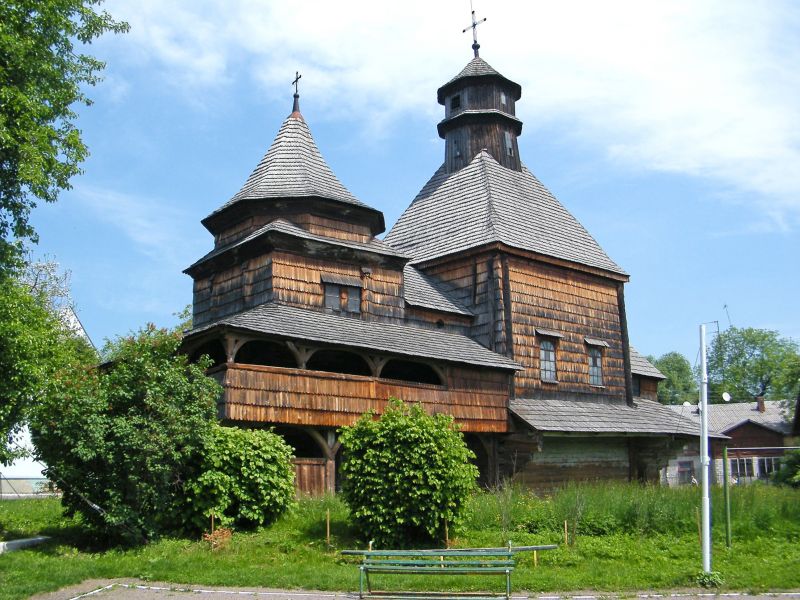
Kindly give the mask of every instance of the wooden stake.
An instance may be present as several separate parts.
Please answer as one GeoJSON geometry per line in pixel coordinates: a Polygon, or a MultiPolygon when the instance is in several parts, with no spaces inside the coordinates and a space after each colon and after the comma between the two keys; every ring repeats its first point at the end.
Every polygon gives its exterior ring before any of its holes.
{"type": "Polygon", "coordinates": [[[444,524],[445,534],[445,548],[449,550],[449,541],[448,524],[446,519],[444,524]]]}
{"type": "Polygon", "coordinates": [[[214,514],[212,511],[211,516],[211,533],[213,534],[215,530],[215,525],[214,514]]]}
{"type": "Polygon", "coordinates": [[[564,522],[564,543],[565,545],[569,545],[568,532],[568,522],[566,519],[564,522]]]}
{"type": "Polygon", "coordinates": [[[535,549],[533,552],[533,560],[535,568],[537,565],[538,567],[538,557],[537,552],[535,549]]]}
{"type": "Polygon", "coordinates": [[[330,529],[331,531],[330,522],[330,509],[327,509],[326,514],[326,542],[329,548],[331,545],[331,536],[330,529]]]}

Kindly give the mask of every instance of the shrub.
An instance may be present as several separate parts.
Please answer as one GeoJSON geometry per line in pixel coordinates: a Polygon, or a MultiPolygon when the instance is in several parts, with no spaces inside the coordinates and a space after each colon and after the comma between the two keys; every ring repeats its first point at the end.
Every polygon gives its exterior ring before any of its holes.
{"type": "Polygon", "coordinates": [[[452,418],[441,414],[428,416],[420,406],[408,406],[396,399],[391,399],[384,414],[377,420],[368,412],[354,425],[343,429],[341,440],[344,451],[342,467],[344,497],[350,508],[352,519],[363,534],[383,547],[400,547],[443,539],[446,522],[450,532],[456,532],[464,520],[466,502],[477,478],[477,468],[469,462],[475,456],[467,447],[452,418]]]}
{"type": "Polygon", "coordinates": [[[800,450],[795,450],[786,453],[781,463],[780,469],[775,473],[774,478],[776,482],[794,487],[800,487],[800,450]]]}
{"type": "Polygon", "coordinates": [[[88,526],[103,538],[113,541],[146,541],[161,534],[182,529],[183,521],[179,512],[186,482],[194,478],[214,422],[216,401],[220,393],[220,386],[203,372],[208,363],[189,364],[185,356],[175,354],[181,339],[179,334],[150,326],[136,334],[108,345],[105,352],[110,361],[96,369],[66,369],[52,378],[33,414],[31,425],[33,439],[40,458],[48,465],[47,475],[63,489],[62,502],[69,514],[80,513],[88,526]]]}
{"type": "Polygon", "coordinates": [[[250,430],[228,427],[214,426],[205,450],[200,475],[187,486],[187,520],[196,528],[201,530],[208,527],[210,514],[214,515],[220,524],[244,528],[261,526],[272,522],[292,504],[294,496],[294,471],[291,463],[292,449],[281,437],[268,430],[250,430]]]}

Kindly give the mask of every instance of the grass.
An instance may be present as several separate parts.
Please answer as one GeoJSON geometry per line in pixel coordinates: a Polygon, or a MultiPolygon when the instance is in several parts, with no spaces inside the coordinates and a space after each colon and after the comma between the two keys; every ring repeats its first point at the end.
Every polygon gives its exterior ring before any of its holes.
{"type": "MultiPolygon", "coordinates": [[[[80,524],[62,517],[56,499],[0,502],[0,528],[5,536],[17,537],[44,533],[54,536],[52,543],[0,556],[0,599],[25,597],[93,578],[130,577],[181,584],[345,590],[358,588],[357,559],[343,558],[337,551],[366,545],[348,523],[348,510],[338,498],[304,500],[272,526],[253,533],[235,533],[228,547],[212,552],[203,541],[168,538],[141,548],[88,550],[80,524]],[[332,548],[325,543],[325,512],[331,510],[332,548]]],[[[454,542],[465,547],[502,545],[509,539],[516,545],[560,542],[559,550],[541,553],[538,567],[533,567],[531,555],[521,555],[513,578],[514,590],[557,591],[589,589],[618,592],[692,587],[701,561],[694,507],[700,502],[697,488],[668,489],[630,485],[574,485],[544,499],[514,487],[476,495],[470,500],[471,518],[454,542]],[[563,546],[563,519],[568,521],[572,544],[563,546]]],[[[733,490],[734,547],[725,549],[719,498],[715,496],[713,566],[725,579],[724,589],[758,591],[800,588],[800,491],[762,486],[744,486],[733,490]]],[[[500,590],[504,584],[499,577],[394,577],[376,580],[378,586],[409,589],[466,590],[500,590]]]]}

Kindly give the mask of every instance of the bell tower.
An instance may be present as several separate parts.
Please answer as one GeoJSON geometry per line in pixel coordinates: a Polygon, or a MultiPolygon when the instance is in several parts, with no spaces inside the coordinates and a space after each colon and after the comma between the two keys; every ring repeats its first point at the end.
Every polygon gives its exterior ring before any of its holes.
{"type": "Polygon", "coordinates": [[[515,115],[515,104],[521,97],[520,85],[504,77],[479,56],[480,46],[477,41],[477,26],[486,20],[477,21],[472,10],[472,25],[464,30],[472,29],[474,57],[458,75],[437,90],[437,101],[445,107],[445,117],[437,126],[439,136],[446,141],[445,168],[448,173],[456,172],[468,164],[484,148],[502,165],[520,172],[521,166],[516,138],[521,135],[522,123],[515,115]]]}

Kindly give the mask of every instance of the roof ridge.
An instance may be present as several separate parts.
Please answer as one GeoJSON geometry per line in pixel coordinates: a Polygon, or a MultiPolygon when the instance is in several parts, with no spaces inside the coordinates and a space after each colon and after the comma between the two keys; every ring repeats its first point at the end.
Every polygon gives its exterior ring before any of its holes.
{"type": "Polygon", "coordinates": [[[496,237],[495,219],[497,215],[494,205],[491,183],[489,177],[486,156],[489,156],[487,149],[482,149],[478,156],[483,176],[484,187],[487,195],[487,216],[488,226],[487,228],[492,238],[496,237]]]}

